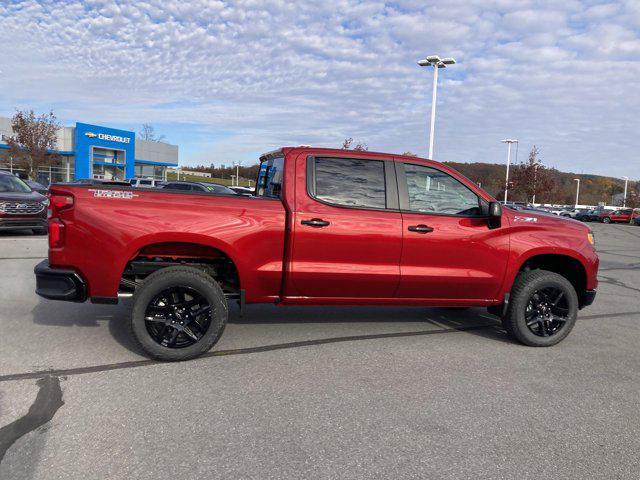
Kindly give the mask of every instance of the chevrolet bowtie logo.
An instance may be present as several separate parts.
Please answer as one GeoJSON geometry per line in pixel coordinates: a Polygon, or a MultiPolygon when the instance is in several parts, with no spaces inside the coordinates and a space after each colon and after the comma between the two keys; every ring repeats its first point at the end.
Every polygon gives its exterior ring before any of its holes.
{"type": "Polygon", "coordinates": [[[99,136],[95,133],[91,132],[87,132],[84,134],[88,137],[93,138],[99,136]]]}

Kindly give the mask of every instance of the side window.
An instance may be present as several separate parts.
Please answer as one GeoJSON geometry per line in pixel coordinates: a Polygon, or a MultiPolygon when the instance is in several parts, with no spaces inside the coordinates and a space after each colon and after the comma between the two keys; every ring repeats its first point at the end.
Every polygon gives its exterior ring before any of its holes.
{"type": "Polygon", "coordinates": [[[481,204],[478,196],[457,180],[445,173],[433,168],[412,164],[404,163],[409,201],[409,210],[417,212],[462,215],[481,215],[481,204]]]}
{"type": "Polygon", "coordinates": [[[317,199],[325,202],[352,207],[386,208],[384,161],[353,159],[327,158],[315,158],[315,182],[313,196],[317,199]]]}
{"type": "Polygon", "coordinates": [[[258,177],[256,184],[256,197],[281,198],[283,180],[284,166],[284,157],[277,157],[271,159],[262,161],[259,168],[258,177]]]}

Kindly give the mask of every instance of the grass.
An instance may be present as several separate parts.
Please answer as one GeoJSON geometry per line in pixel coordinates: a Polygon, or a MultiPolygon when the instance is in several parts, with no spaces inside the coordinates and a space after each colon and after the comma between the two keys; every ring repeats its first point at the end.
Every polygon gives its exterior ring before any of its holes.
{"type": "MultiPolygon", "coordinates": [[[[229,186],[233,184],[231,179],[203,177],[193,175],[185,174],[180,174],[180,180],[183,181],[204,182],[213,183],[229,186]]],[[[171,172],[167,172],[167,180],[178,180],[177,174],[171,172]]],[[[242,186],[249,187],[249,180],[240,179],[239,185],[242,186]]],[[[250,182],[253,184],[255,183],[252,181],[250,182]]]]}

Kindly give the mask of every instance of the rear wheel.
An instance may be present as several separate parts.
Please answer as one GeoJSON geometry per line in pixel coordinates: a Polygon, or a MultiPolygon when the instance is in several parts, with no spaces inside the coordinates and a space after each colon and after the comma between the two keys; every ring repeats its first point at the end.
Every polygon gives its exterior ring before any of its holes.
{"type": "Polygon", "coordinates": [[[136,290],[130,325],[131,332],[143,350],[152,358],[168,361],[176,361],[194,358],[209,350],[219,339],[227,322],[228,312],[227,303],[221,288],[213,278],[199,269],[181,266],[162,269],[148,276],[141,287],[136,290]]]}
{"type": "Polygon", "coordinates": [[[538,347],[555,345],[564,339],[569,334],[577,319],[578,303],[577,294],[573,286],[567,279],[556,273],[543,270],[533,270],[520,274],[515,281],[511,296],[507,314],[502,320],[504,327],[510,335],[525,345],[538,347]]]}

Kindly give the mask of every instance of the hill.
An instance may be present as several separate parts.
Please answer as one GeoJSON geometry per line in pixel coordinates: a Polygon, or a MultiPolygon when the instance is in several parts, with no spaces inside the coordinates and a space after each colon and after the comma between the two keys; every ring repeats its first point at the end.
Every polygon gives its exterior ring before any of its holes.
{"type": "MultiPolygon", "coordinates": [[[[611,177],[587,174],[578,174],[571,172],[564,172],[554,169],[548,169],[549,174],[553,180],[554,188],[547,192],[536,192],[536,201],[540,203],[567,204],[574,204],[576,193],[576,178],[580,178],[580,193],[579,200],[580,204],[597,205],[600,201],[610,205],[620,198],[624,190],[624,180],[611,177]]],[[[446,162],[444,163],[460,172],[468,178],[478,184],[498,199],[502,199],[504,195],[504,185],[506,173],[506,164],[470,163],[446,162]]],[[[518,201],[528,201],[524,194],[516,189],[510,189],[509,200],[518,201]]],[[[640,189],[640,182],[629,182],[628,189],[628,199],[640,189]]],[[[512,165],[512,169],[518,167],[512,165]]]]}

